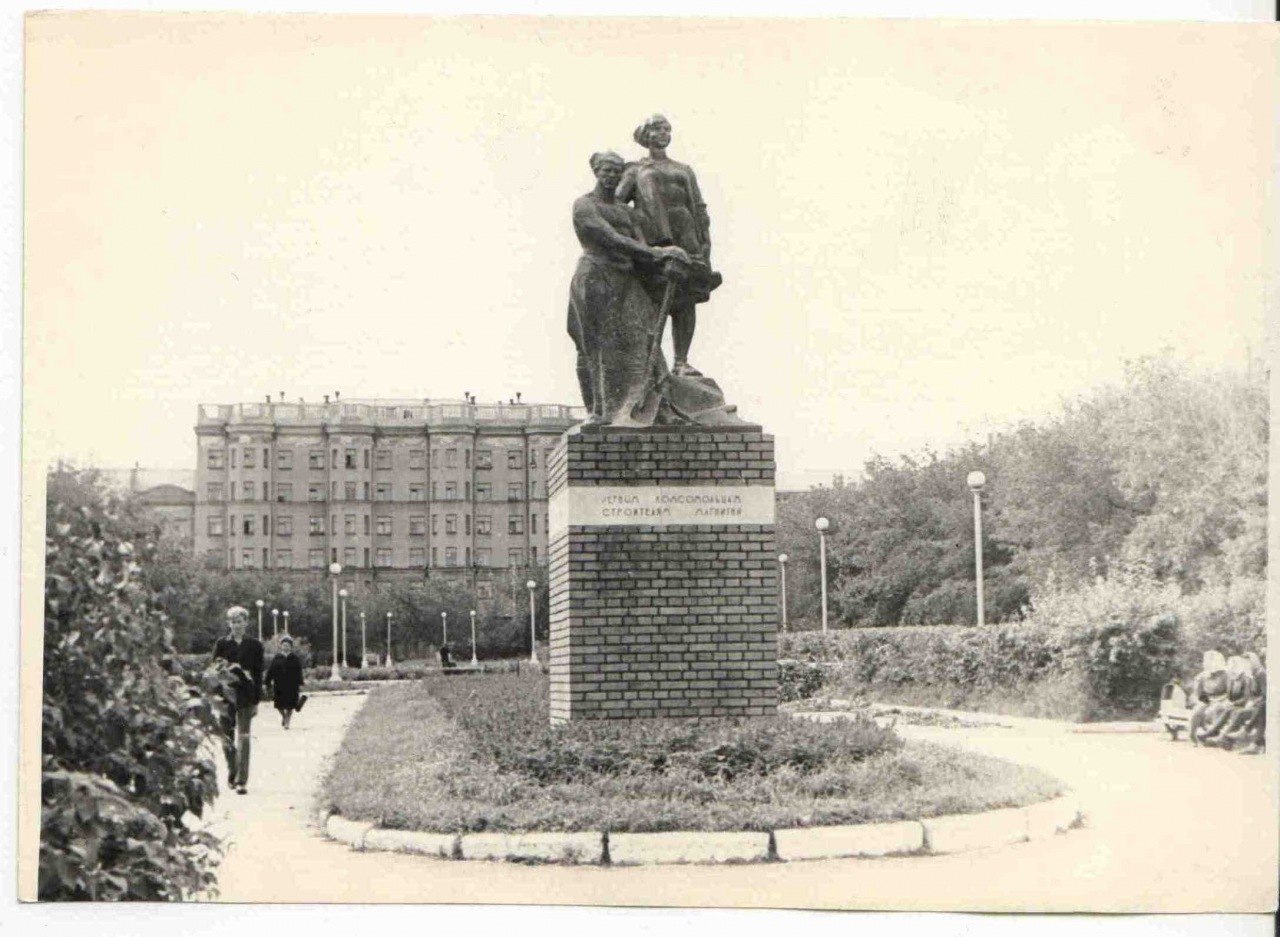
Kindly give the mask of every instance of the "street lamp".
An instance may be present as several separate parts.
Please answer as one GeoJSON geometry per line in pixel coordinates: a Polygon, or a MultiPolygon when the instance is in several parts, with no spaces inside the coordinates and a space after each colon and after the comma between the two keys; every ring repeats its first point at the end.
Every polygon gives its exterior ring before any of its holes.
{"type": "Polygon", "coordinates": [[[787,553],[781,553],[778,558],[780,566],[781,592],[781,619],[782,629],[785,633],[787,629],[787,606],[786,583],[786,565],[789,559],[787,553]]]}
{"type": "Polygon", "coordinates": [[[335,562],[329,566],[332,584],[332,631],[333,649],[331,675],[331,680],[338,681],[342,679],[338,661],[339,647],[339,638],[338,583],[337,578],[343,569],[339,563],[335,562]]]}
{"type": "Polygon", "coordinates": [[[262,621],[262,611],[265,603],[263,599],[258,599],[255,603],[257,610],[257,614],[258,640],[261,642],[263,638],[262,621]]]}
{"type": "Polygon", "coordinates": [[[441,615],[442,619],[442,646],[448,646],[447,623],[447,611],[442,611],[441,615]]]}
{"type": "Polygon", "coordinates": [[[364,611],[360,611],[361,631],[361,636],[362,640],[361,644],[362,650],[362,654],[360,662],[360,669],[362,670],[366,668],[367,652],[366,629],[366,616],[364,611]]]}
{"type": "Polygon", "coordinates": [[[978,625],[983,625],[985,621],[984,610],[984,596],[982,542],[981,515],[981,491],[987,481],[982,471],[972,471],[967,477],[967,485],[971,489],[973,497],[976,586],[977,620],[978,625]]]}
{"type": "Polygon", "coordinates": [[[273,638],[277,638],[279,634],[278,619],[278,609],[274,608],[271,611],[273,623],[273,638]]]}
{"type": "Polygon", "coordinates": [[[289,614],[290,614],[288,610],[284,610],[282,613],[283,619],[283,629],[285,634],[288,635],[289,633],[289,614]]]}
{"type": "Polygon", "coordinates": [[[821,594],[822,622],[822,632],[826,634],[828,627],[827,586],[825,537],[830,525],[829,520],[825,517],[820,517],[815,521],[815,526],[819,533],[820,541],[821,594]]]}
{"type": "Polygon", "coordinates": [[[476,649],[476,611],[471,609],[470,615],[472,654],[472,667],[478,666],[478,661],[476,649]]]}
{"type": "Polygon", "coordinates": [[[348,596],[348,590],[344,589],[339,590],[339,595],[341,602],[341,643],[342,647],[341,656],[341,662],[343,666],[348,665],[347,633],[346,612],[346,600],[348,596]]]}
{"type": "Polygon", "coordinates": [[[531,579],[526,582],[526,587],[529,593],[530,623],[531,648],[530,661],[533,664],[538,664],[536,652],[535,611],[535,602],[534,591],[537,585],[535,581],[531,579]]]}
{"type": "Polygon", "coordinates": [[[385,666],[389,668],[393,666],[391,647],[391,638],[392,612],[386,612],[387,628],[385,666]]]}

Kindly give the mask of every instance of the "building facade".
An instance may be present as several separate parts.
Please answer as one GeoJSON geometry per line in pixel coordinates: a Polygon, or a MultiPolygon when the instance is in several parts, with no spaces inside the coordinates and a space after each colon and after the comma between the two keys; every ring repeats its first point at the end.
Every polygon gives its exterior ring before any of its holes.
{"type": "Polygon", "coordinates": [[[582,409],[563,405],[480,404],[469,401],[337,400],[320,404],[269,402],[200,406],[195,430],[197,442],[194,531],[195,554],[223,569],[266,569],[303,575],[325,574],[332,562],[343,565],[343,580],[353,584],[441,575],[469,577],[484,594],[514,571],[546,565],[547,458],[563,432],[584,418],[582,409]]]}
{"type": "Polygon", "coordinates": [[[196,474],[193,470],[143,468],[139,463],[128,469],[100,469],[101,477],[119,493],[146,505],[159,520],[159,534],[166,542],[184,550],[191,550],[194,542],[195,497],[194,488],[196,474]]]}

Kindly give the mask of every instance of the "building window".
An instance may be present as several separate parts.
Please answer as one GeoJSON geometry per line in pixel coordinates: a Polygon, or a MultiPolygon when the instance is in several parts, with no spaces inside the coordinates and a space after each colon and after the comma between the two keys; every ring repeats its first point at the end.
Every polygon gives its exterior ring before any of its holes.
{"type": "Polygon", "coordinates": [[[357,492],[357,482],[344,482],[344,499],[350,501],[356,500],[357,492]]]}
{"type": "Polygon", "coordinates": [[[509,534],[523,534],[523,518],[519,515],[511,515],[508,519],[508,530],[509,534]]]}
{"type": "Polygon", "coordinates": [[[409,552],[410,560],[410,566],[414,568],[421,568],[425,566],[425,552],[423,548],[411,548],[409,552]]]}
{"type": "Polygon", "coordinates": [[[378,501],[390,501],[392,494],[392,487],[390,483],[378,483],[376,487],[376,496],[378,501]]]}
{"type": "Polygon", "coordinates": [[[529,486],[529,499],[533,501],[536,497],[536,483],[530,481],[529,486]]]}
{"type": "Polygon", "coordinates": [[[207,468],[212,469],[224,469],[225,449],[217,448],[219,449],[211,449],[207,450],[206,459],[207,468]]]}
{"type": "Polygon", "coordinates": [[[477,515],[475,519],[476,531],[477,535],[490,535],[492,532],[492,520],[491,516],[483,515],[477,515]]]}
{"type": "Polygon", "coordinates": [[[537,466],[536,450],[530,448],[529,453],[529,468],[536,468],[537,466]]]}
{"type": "Polygon", "coordinates": [[[366,513],[363,517],[363,533],[367,536],[370,532],[370,516],[366,513]]]}
{"type": "Polygon", "coordinates": [[[431,550],[431,564],[433,567],[438,566],[437,549],[433,547],[431,550]]]}
{"type": "Polygon", "coordinates": [[[292,487],[291,483],[278,483],[276,487],[276,502],[288,502],[292,500],[292,487]]]}
{"type": "Polygon", "coordinates": [[[518,548],[513,548],[508,551],[509,557],[509,566],[514,567],[518,567],[523,565],[523,550],[518,548]]]}
{"type": "Polygon", "coordinates": [[[348,535],[355,535],[357,531],[356,523],[357,519],[355,515],[348,514],[344,516],[344,533],[348,535]]]}
{"type": "Polygon", "coordinates": [[[491,600],[493,597],[493,585],[489,582],[481,582],[476,584],[476,593],[478,598],[485,600],[491,600]]]}
{"type": "Polygon", "coordinates": [[[457,458],[458,450],[455,448],[446,449],[446,467],[453,468],[457,466],[457,458]]]}
{"type": "Polygon", "coordinates": [[[230,466],[233,470],[236,466],[236,449],[231,447],[230,452],[230,466]]]}
{"type": "Polygon", "coordinates": [[[362,450],[363,468],[368,469],[370,465],[369,451],[370,450],[366,448],[362,450]]]}
{"type": "Polygon", "coordinates": [[[465,565],[469,567],[471,566],[471,550],[469,546],[465,550],[465,565]]]}
{"type": "Polygon", "coordinates": [[[457,567],[457,549],[453,547],[449,547],[445,549],[445,565],[448,567],[457,567]]]}
{"type": "Polygon", "coordinates": [[[311,549],[308,553],[308,564],[310,569],[324,569],[324,553],[323,549],[311,549]]]}
{"type": "Polygon", "coordinates": [[[476,469],[492,469],[492,453],[490,449],[478,449],[476,452],[476,469]]]}
{"type": "Polygon", "coordinates": [[[425,516],[417,515],[419,516],[410,516],[409,521],[409,532],[411,536],[424,536],[426,532],[426,520],[425,516]]]}
{"type": "Polygon", "coordinates": [[[323,535],[325,531],[325,526],[323,522],[323,516],[313,516],[309,518],[309,532],[313,535],[323,535]]]}
{"type": "Polygon", "coordinates": [[[457,500],[457,487],[456,482],[445,482],[445,500],[457,500]]]}
{"type": "Polygon", "coordinates": [[[471,498],[471,486],[469,482],[465,482],[464,485],[464,499],[470,502],[471,498]]]}
{"type": "Polygon", "coordinates": [[[370,482],[363,482],[363,500],[368,501],[370,493],[370,482]]]}
{"type": "Polygon", "coordinates": [[[375,464],[378,469],[392,469],[392,453],[390,449],[383,447],[375,450],[376,456],[375,464]]]}
{"type": "Polygon", "coordinates": [[[288,516],[281,516],[276,519],[276,532],[277,536],[292,536],[292,517],[288,516]]]}
{"type": "Polygon", "coordinates": [[[469,469],[471,466],[471,449],[464,449],[464,467],[469,469]]]}
{"type": "Polygon", "coordinates": [[[292,567],[292,557],[291,550],[285,549],[276,551],[276,569],[287,569],[292,567]]]}
{"type": "Polygon", "coordinates": [[[431,533],[434,535],[438,533],[438,515],[434,514],[431,517],[431,533]]]}
{"type": "Polygon", "coordinates": [[[320,502],[324,500],[323,493],[323,487],[319,484],[312,484],[308,486],[308,502],[320,502]]]}
{"type": "Polygon", "coordinates": [[[491,485],[487,482],[477,482],[475,492],[477,501],[487,501],[491,500],[491,485]]]}
{"type": "Polygon", "coordinates": [[[230,535],[234,537],[236,530],[236,516],[232,513],[229,517],[230,529],[230,535]]]}
{"type": "Polygon", "coordinates": [[[417,470],[425,468],[425,451],[420,449],[415,450],[410,450],[409,457],[409,468],[417,470]]]}
{"type": "Polygon", "coordinates": [[[221,502],[223,499],[224,486],[220,483],[211,483],[206,485],[207,500],[210,502],[221,502]]]}
{"type": "Polygon", "coordinates": [[[419,483],[409,485],[409,501],[425,501],[425,486],[419,483]]]}
{"type": "Polygon", "coordinates": [[[530,514],[530,533],[535,535],[538,533],[537,526],[537,514],[530,514]]]}
{"type": "Polygon", "coordinates": [[[331,450],[331,468],[336,470],[339,466],[339,450],[335,448],[331,450]]]}
{"type": "Polygon", "coordinates": [[[376,562],[379,567],[390,567],[392,564],[392,550],[389,548],[378,548],[376,554],[376,562]]]}
{"type": "Polygon", "coordinates": [[[508,469],[519,469],[521,460],[520,452],[517,450],[510,450],[508,453],[508,469]]]}
{"type": "MultiPolygon", "coordinates": [[[[264,468],[268,468],[270,465],[269,448],[264,446],[262,450],[263,456],[262,464],[264,468]]],[[[264,561],[264,567],[266,565],[264,561]]]]}
{"type": "Polygon", "coordinates": [[[324,470],[323,449],[311,449],[309,452],[309,468],[315,470],[324,470]]]}
{"type": "Polygon", "coordinates": [[[389,516],[377,516],[376,531],[378,535],[390,535],[392,532],[392,518],[389,516]]]}
{"type": "Polygon", "coordinates": [[[531,554],[533,564],[538,564],[538,554],[537,547],[531,547],[531,554]]]}
{"type": "Polygon", "coordinates": [[[255,484],[251,481],[245,481],[243,484],[243,500],[247,501],[251,501],[255,500],[255,484]]]}
{"type": "Polygon", "coordinates": [[[486,548],[478,548],[476,552],[476,565],[479,567],[489,567],[491,564],[491,550],[486,548]]]}
{"type": "Polygon", "coordinates": [[[471,515],[464,515],[465,532],[466,535],[470,535],[472,531],[471,515]]]}
{"type": "Polygon", "coordinates": [[[262,569],[270,569],[269,560],[269,552],[268,548],[264,547],[262,549],[262,569]]]}
{"type": "Polygon", "coordinates": [[[253,447],[245,447],[243,451],[243,468],[255,468],[255,451],[253,447]]]}
{"type": "Polygon", "coordinates": [[[270,520],[269,515],[264,514],[262,517],[262,526],[261,530],[264,535],[270,535],[270,520]]]}
{"type": "Polygon", "coordinates": [[[247,569],[251,569],[255,568],[254,556],[254,552],[252,548],[246,548],[242,550],[242,568],[247,569]]]}
{"type": "Polygon", "coordinates": [[[224,533],[223,518],[219,515],[212,515],[208,517],[208,535],[213,536],[222,536],[224,533]]]}
{"type": "Polygon", "coordinates": [[[523,487],[520,483],[510,483],[508,486],[508,501],[520,501],[523,487]]]}
{"type": "Polygon", "coordinates": [[[230,497],[232,501],[236,501],[236,482],[231,482],[230,497]]]}
{"type": "Polygon", "coordinates": [[[345,547],[343,553],[343,565],[349,567],[354,566],[356,559],[356,548],[352,547],[345,547]]]}
{"type": "Polygon", "coordinates": [[[337,500],[337,481],[331,481],[330,486],[330,500],[337,500]]]}
{"type": "MultiPolygon", "coordinates": [[[[292,450],[277,450],[277,470],[291,470],[293,465],[293,454],[292,450]]],[[[277,565],[279,565],[279,558],[277,558],[277,565]]]]}
{"type": "Polygon", "coordinates": [[[453,514],[446,515],[445,532],[448,534],[457,534],[457,515],[453,514]]]}
{"type": "Polygon", "coordinates": [[[357,449],[345,449],[344,467],[347,469],[355,469],[358,467],[357,462],[357,449]]]}
{"type": "Polygon", "coordinates": [[[336,546],[331,549],[331,563],[338,563],[338,552],[336,546]]]}
{"type": "Polygon", "coordinates": [[[246,535],[253,535],[255,528],[255,518],[251,515],[245,515],[242,520],[242,532],[246,535]]]}
{"type": "Polygon", "coordinates": [[[366,546],[363,550],[363,567],[368,569],[370,562],[370,549],[366,546]]]}

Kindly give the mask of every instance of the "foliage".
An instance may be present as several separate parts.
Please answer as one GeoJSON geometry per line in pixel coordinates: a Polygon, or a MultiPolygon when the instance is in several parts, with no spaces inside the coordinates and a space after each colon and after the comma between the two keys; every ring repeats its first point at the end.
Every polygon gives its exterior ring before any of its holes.
{"type": "Polygon", "coordinates": [[[48,478],[42,724],[42,799],[39,896],[42,900],[179,900],[210,889],[219,855],[218,840],[185,822],[202,814],[217,792],[216,768],[208,743],[229,688],[222,668],[212,667],[185,680],[166,618],[140,573],[156,548],[153,540],[134,540],[134,533],[149,534],[148,525],[108,491],[91,471],[61,470],[48,478]]]}
{"type": "Polygon", "coordinates": [[[778,662],[778,701],[784,703],[811,698],[821,690],[827,681],[822,665],[815,662],[783,659],[778,662]]]}
{"type": "Polygon", "coordinates": [[[788,554],[788,598],[792,629],[811,627],[818,621],[818,544],[812,521],[823,514],[833,521],[827,538],[830,617],[835,627],[974,623],[972,497],[964,481],[971,470],[981,469],[988,479],[982,494],[986,616],[991,621],[1017,621],[1032,593],[1054,578],[1064,589],[1107,573],[1113,563],[1145,562],[1159,581],[1176,584],[1186,595],[1264,579],[1266,566],[1268,395],[1266,371],[1256,366],[1240,371],[1195,371],[1165,356],[1131,363],[1123,382],[1066,404],[1055,417],[993,435],[987,443],[893,462],[878,457],[869,462],[857,484],[792,494],[779,503],[778,548],[788,554]]]}
{"type": "Polygon", "coordinates": [[[672,721],[648,720],[549,727],[546,681],[523,674],[480,681],[432,681],[377,689],[352,722],[325,786],[324,797],[345,816],[398,828],[453,832],[492,830],[572,830],[653,831],[678,829],[761,830],[795,826],[901,819],[1024,804],[1056,794],[1058,783],[1037,771],[940,747],[904,743],[868,718],[818,725],[784,717],[749,720],[672,721]]]}

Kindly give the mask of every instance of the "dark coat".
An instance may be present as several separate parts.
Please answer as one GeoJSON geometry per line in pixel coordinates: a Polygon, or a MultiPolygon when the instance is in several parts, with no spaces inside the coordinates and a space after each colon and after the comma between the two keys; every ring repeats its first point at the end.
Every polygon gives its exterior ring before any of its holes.
{"type": "Polygon", "coordinates": [[[246,634],[238,643],[229,635],[220,638],[215,646],[213,656],[229,662],[237,667],[237,707],[245,707],[255,705],[261,700],[262,694],[264,659],[264,649],[261,642],[246,634]]]}
{"type": "Polygon", "coordinates": [[[304,682],[303,671],[300,658],[294,653],[278,654],[273,658],[266,675],[265,682],[269,688],[273,688],[274,707],[282,711],[298,709],[299,691],[304,682]]]}

